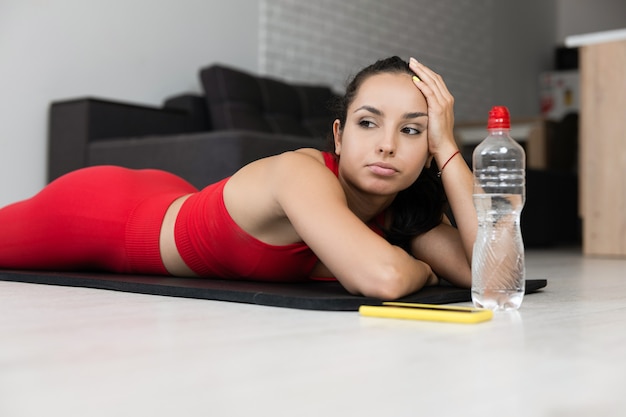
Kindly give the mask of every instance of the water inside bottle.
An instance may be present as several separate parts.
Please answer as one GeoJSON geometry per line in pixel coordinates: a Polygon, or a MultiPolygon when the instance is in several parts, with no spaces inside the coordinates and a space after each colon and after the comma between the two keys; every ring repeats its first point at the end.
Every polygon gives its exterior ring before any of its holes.
{"type": "Polygon", "coordinates": [[[521,194],[474,194],[474,203],[477,211],[479,226],[472,261],[472,300],[477,307],[495,309],[517,309],[521,304],[523,298],[525,286],[525,269],[523,243],[519,224],[524,198],[521,194]]]}

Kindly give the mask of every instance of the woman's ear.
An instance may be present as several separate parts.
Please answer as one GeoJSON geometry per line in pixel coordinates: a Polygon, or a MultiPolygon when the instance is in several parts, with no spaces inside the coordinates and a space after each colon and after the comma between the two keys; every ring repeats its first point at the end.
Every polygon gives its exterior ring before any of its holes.
{"type": "Polygon", "coordinates": [[[341,151],[342,135],[342,130],[341,123],[339,119],[336,119],[333,123],[333,134],[335,149],[335,154],[339,156],[341,151]]]}

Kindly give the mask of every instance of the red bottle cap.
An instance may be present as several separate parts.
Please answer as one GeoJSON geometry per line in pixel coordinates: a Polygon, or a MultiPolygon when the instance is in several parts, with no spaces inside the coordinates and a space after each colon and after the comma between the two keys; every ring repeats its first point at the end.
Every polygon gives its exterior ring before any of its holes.
{"type": "Polygon", "coordinates": [[[510,117],[508,109],[506,106],[493,106],[489,113],[487,129],[510,129],[510,117]]]}

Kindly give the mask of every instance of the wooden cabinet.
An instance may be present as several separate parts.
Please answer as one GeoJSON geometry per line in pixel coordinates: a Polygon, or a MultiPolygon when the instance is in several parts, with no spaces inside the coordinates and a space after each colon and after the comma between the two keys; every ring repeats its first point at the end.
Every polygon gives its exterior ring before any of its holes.
{"type": "Polygon", "coordinates": [[[583,220],[583,252],[587,255],[626,257],[626,30],[570,37],[566,42],[567,46],[580,46],[581,97],[579,165],[580,173],[580,213],[583,220]]]}

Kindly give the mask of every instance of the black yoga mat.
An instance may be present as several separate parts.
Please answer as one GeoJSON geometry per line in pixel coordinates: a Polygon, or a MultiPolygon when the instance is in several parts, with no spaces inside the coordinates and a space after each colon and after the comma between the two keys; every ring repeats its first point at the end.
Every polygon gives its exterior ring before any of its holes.
{"type": "MultiPolygon", "coordinates": [[[[372,298],[350,295],[338,282],[272,283],[194,278],[186,278],[98,273],[19,271],[0,270],[0,280],[19,282],[113,290],[136,293],[246,303],[270,306],[314,310],[357,311],[360,305],[380,305],[382,301],[372,298]]],[[[441,304],[471,301],[470,290],[443,284],[433,287],[427,287],[400,300],[407,302],[441,304]]],[[[534,292],[546,286],[547,280],[526,280],[526,294],[534,292]]]]}

